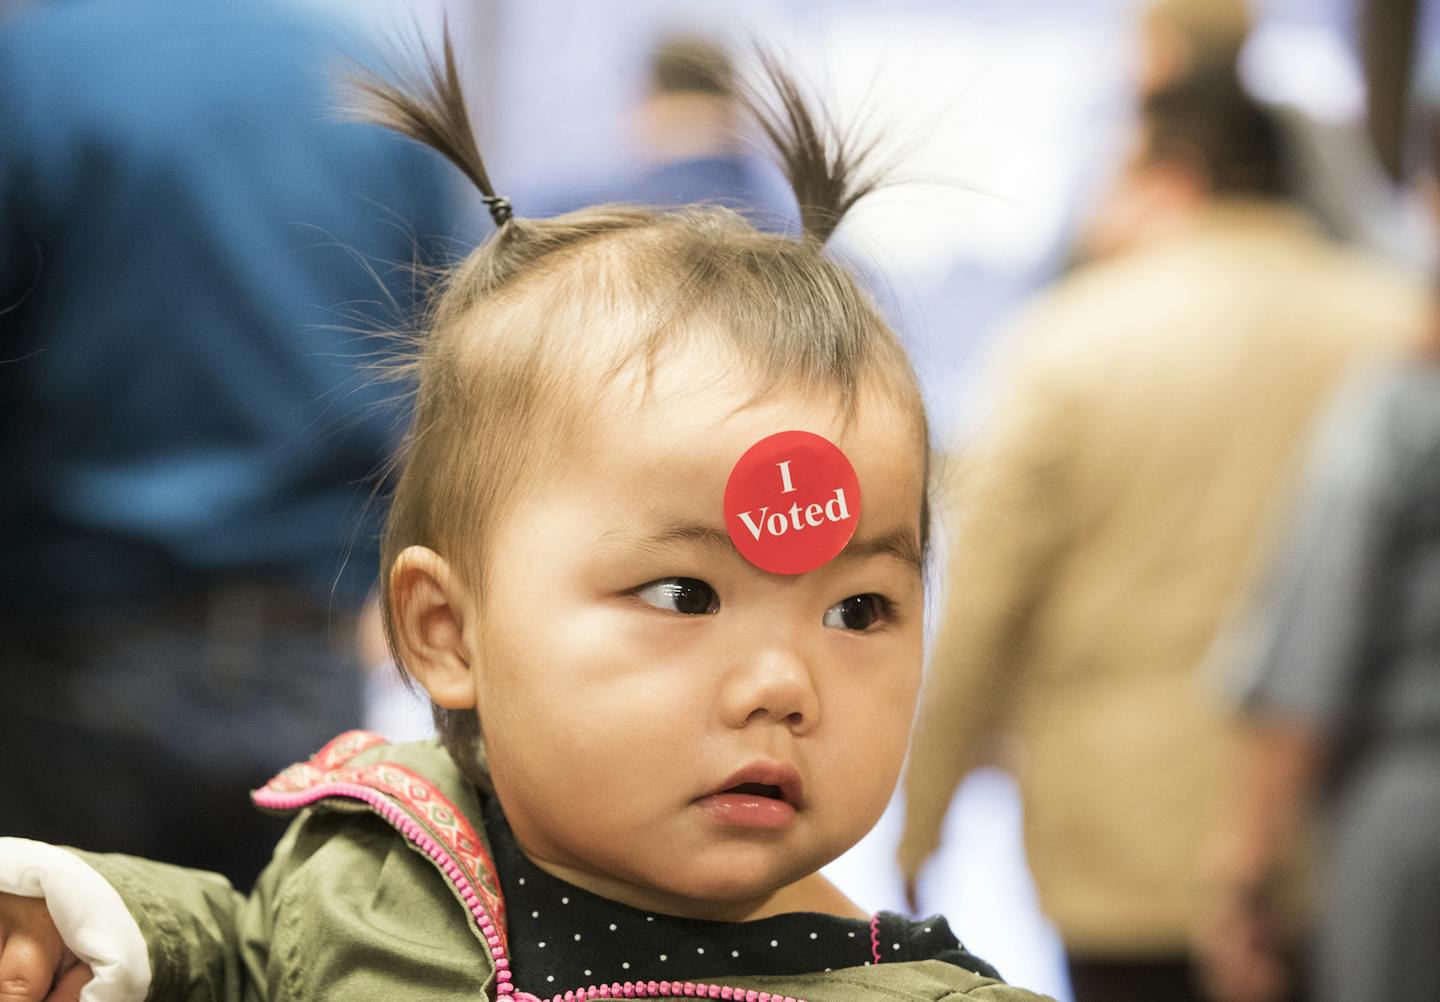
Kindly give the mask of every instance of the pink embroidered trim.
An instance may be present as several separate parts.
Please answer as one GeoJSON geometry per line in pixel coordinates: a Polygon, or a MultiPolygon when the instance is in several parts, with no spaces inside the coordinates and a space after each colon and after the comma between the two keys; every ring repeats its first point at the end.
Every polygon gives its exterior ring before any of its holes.
{"type": "Polygon", "coordinates": [[[346,784],[375,789],[407,809],[411,817],[423,824],[428,834],[442,842],[484,902],[504,935],[505,909],[495,867],[479,835],[461,812],[426,779],[395,763],[385,761],[349,768],[341,768],[361,752],[387,742],[381,737],[361,731],[351,731],[335,739],[307,762],[287,768],[252,797],[259,806],[273,808],[267,797],[297,795],[328,784],[346,784]]]}
{"type": "Polygon", "coordinates": [[[452,884],[472,916],[491,953],[496,971],[497,998],[513,995],[514,989],[503,937],[503,927],[497,926],[473,885],[451,855],[415,821],[380,792],[358,784],[333,782],[312,787],[302,792],[286,794],[265,788],[255,793],[253,799],[262,806],[278,810],[292,810],[307,806],[327,797],[346,797],[364,802],[428,856],[452,884]]]}
{"type": "MultiPolygon", "coordinates": [[[[635,981],[590,987],[555,995],[545,1002],[592,1002],[599,999],[662,998],[692,997],[727,1000],[727,1002],[805,1002],[793,997],[715,984],[672,981],[635,981]]],[[[515,1002],[542,1002],[542,1000],[525,993],[516,993],[515,1002]]]]}
{"type": "Polygon", "coordinates": [[[870,926],[871,936],[871,942],[873,961],[877,965],[882,963],[882,953],[880,945],[880,916],[878,912],[872,915],[870,926]]]}
{"type": "Polygon", "coordinates": [[[346,731],[333,739],[307,761],[289,766],[265,784],[265,788],[277,792],[298,792],[325,780],[328,774],[339,769],[362,752],[389,743],[386,739],[376,733],[359,730],[346,731]]]}
{"type": "Polygon", "coordinates": [[[317,767],[328,770],[340,767],[361,753],[375,747],[388,744],[389,740],[377,733],[358,729],[344,732],[327,743],[311,760],[317,767]]]}

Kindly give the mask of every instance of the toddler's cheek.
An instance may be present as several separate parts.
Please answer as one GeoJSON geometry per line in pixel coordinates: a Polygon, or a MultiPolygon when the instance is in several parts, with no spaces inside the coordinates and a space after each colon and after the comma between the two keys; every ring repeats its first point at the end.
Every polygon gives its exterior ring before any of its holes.
{"type": "Polygon", "coordinates": [[[845,744],[851,767],[868,776],[877,776],[882,785],[898,777],[908,747],[915,710],[915,688],[902,686],[892,686],[870,693],[869,698],[855,702],[845,726],[845,744]]]}
{"type": "Polygon", "coordinates": [[[888,805],[898,782],[908,744],[908,732],[904,726],[898,725],[892,728],[879,730],[852,744],[847,766],[842,769],[833,769],[828,779],[842,805],[843,823],[847,828],[858,828],[861,836],[879,819],[888,805]]]}

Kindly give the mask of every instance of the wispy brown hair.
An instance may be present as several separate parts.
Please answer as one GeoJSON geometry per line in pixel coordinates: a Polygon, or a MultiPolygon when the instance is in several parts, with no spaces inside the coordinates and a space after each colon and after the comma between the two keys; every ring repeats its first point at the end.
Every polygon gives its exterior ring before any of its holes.
{"type": "MultiPolygon", "coordinates": [[[[439,58],[426,51],[416,66],[393,81],[368,74],[357,81],[362,115],[440,151],[476,185],[495,216],[498,230],[441,281],[404,364],[416,383],[414,410],[382,546],[386,628],[392,651],[400,661],[387,574],[400,551],[424,544],[450,558],[475,596],[485,593],[485,554],[497,522],[536,482],[530,471],[564,461],[584,439],[585,422],[612,376],[638,365],[651,367],[664,352],[679,347],[719,348],[740,365],[757,398],[790,387],[829,393],[849,419],[863,391],[880,394],[909,412],[928,465],[928,433],[919,391],[905,351],[849,271],[822,251],[826,242],[855,203],[884,180],[867,165],[874,148],[840,135],[773,55],[761,58],[773,98],[745,89],[740,95],[777,151],[801,209],[802,232],[796,237],[758,232],[738,214],[714,206],[665,210],[611,204],[538,221],[513,215],[495,187],[475,139],[448,33],[439,58]]],[[[488,786],[477,714],[434,707],[436,726],[453,759],[474,782],[488,786]]]]}

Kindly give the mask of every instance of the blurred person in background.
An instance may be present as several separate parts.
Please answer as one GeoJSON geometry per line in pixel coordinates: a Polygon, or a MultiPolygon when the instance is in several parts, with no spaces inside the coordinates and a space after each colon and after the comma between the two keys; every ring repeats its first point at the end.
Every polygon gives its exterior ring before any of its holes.
{"type": "Polygon", "coordinates": [[[697,35],[673,35],[661,39],[651,58],[648,88],[633,117],[634,139],[641,167],[596,186],[560,194],[541,206],[540,215],[554,215],[609,201],[667,207],[709,202],[732,208],[766,230],[780,230],[799,220],[793,197],[773,164],[747,150],[736,91],[740,83],[728,52],[720,43],[697,35]]]}
{"type": "Polygon", "coordinates": [[[1026,848],[1041,902],[1062,937],[1078,1002],[1200,999],[1191,952],[1208,907],[1201,864],[1225,799],[1233,723],[1205,686],[1200,667],[1227,611],[1248,582],[1308,423],[1347,370],[1414,337],[1424,312],[1424,293],[1368,259],[1337,247],[1286,200],[1277,130],[1224,62],[1201,62],[1145,96],[1135,154],[1087,237],[1087,264],[1042,296],[1013,333],[995,410],[960,456],[946,603],[905,786],[906,824],[898,855],[913,901],[920,868],[937,849],[950,798],[967,771],[997,755],[1017,773],[1024,799],[1026,848]]]}
{"type": "Polygon", "coordinates": [[[1151,0],[1142,6],[1139,20],[1140,44],[1137,91],[1143,98],[1196,74],[1231,68],[1236,66],[1253,25],[1252,11],[1246,0],[1151,0]]]}
{"type": "MultiPolygon", "coordinates": [[[[1367,136],[1367,120],[1358,107],[1352,116],[1318,115],[1312,67],[1298,64],[1272,23],[1258,24],[1254,5],[1244,0],[1154,0],[1141,9],[1138,91],[1143,97],[1192,72],[1242,66],[1248,89],[1264,103],[1278,128],[1285,152],[1284,167],[1289,194],[1320,222],[1329,236],[1375,251],[1420,274],[1419,264],[1426,255],[1423,235],[1417,232],[1413,202],[1397,193],[1386,174],[1386,165],[1367,136]]],[[[1387,70],[1408,65],[1403,53],[1395,51],[1397,38],[1386,37],[1366,47],[1368,57],[1387,70]]],[[[1414,4],[1415,0],[1385,0],[1388,5],[1414,4]]],[[[1332,90],[1344,91],[1345,82],[1332,80],[1332,90]]]]}
{"type": "Polygon", "coordinates": [[[372,374],[381,327],[403,322],[408,292],[418,236],[450,234],[455,223],[439,161],[376,128],[336,121],[326,56],[340,56],[331,27],[284,3],[201,0],[81,0],[35,5],[0,25],[0,463],[0,833],[135,853],[220,871],[247,887],[284,823],[257,815],[246,791],[360,717],[361,679],[353,651],[352,618],[375,578],[378,510],[361,519],[370,479],[389,456],[404,415],[372,374]]]}
{"type": "MultiPolygon", "coordinates": [[[[1222,646],[1222,666],[1234,669],[1247,715],[1235,825],[1215,863],[1215,882],[1226,891],[1226,909],[1209,943],[1209,969],[1218,996],[1229,1002],[1272,1002],[1300,977],[1318,1002],[1360,999],[1413,1002],[1440,1001],[1440,318],[1438,311],[1415,353],[1359,374],[1336,399],[1316,433],[1299,502],[1284,544],[1243,629],[1222,646]],[[1316,882],[1307,960],[1297,972],[1287,952],[1295,933],[1287,925],[1280,882],[1304,858],[1312,856],[1316,882]]],[[[1440,227],[1440,66],[1431,64],[1414,102],[1425,125],[1430,208],[1440,227]]]]}

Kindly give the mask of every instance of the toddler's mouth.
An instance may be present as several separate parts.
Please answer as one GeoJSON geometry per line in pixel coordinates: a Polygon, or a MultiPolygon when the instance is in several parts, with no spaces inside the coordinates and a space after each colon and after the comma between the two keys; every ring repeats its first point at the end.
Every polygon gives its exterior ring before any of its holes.
{"type": "Polygon", "coordinates": [[[783,801],[787,799],[778,785],[755,783],[742,783],[727,789],[721,792],[748,795],[753,795],[783,801]]]}
{"type": "Polygon", "coordinates": [[[709,793],[694,801],[717,824],[728,829],[777,830],[787,828],[795,819],[800,804],[801,784],[798,771],[792,766],[762,760],[739,771],[709,793]]]}
{"type": "Polygon", "coordinates": [[[803,786],[798,770],[792,765],[771,760],[761,760],[752,763],[734,773],[704,796],[710,798],[725,796],[770,801],[797,809],[802,806],[803,786]]]}

